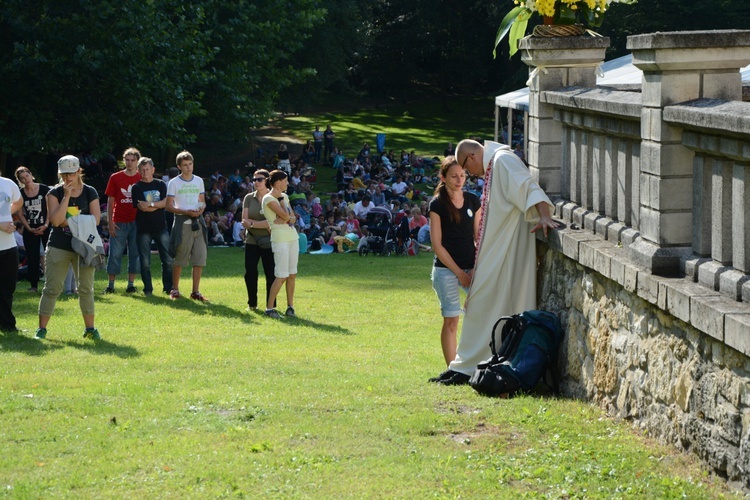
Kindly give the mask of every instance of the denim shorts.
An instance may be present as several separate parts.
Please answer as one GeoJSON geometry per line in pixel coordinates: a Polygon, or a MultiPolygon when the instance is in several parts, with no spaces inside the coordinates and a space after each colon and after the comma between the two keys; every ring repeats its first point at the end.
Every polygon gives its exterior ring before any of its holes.
{"type": "MultiPolygon", "coordinates": [[[[463,289],[468,294],[468,288],[462,287],[456,275],[448,268],[433,266],[431,278],[434,289],[440,302],[442,317],[458,317],[463,311],[461,306],[459,289],[463,289]]],[[[464,270],[468,272],[471,270],[464,270]]]]}

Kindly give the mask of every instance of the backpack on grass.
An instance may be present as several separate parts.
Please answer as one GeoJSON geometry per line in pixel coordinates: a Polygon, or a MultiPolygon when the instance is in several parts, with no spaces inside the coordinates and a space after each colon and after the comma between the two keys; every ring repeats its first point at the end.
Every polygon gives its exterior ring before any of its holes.
{"type": "Polygon", "coordinates": [[[493,327],[490,345],[493,355],[490,359],[478,365],[469,383],[479,393],[487,396],[510,397],[520,391],[529,391],[534,388],[548,370],[552,372],[552,384],[548,384],[556,393],[558,388],[556,380],[555,365],[560,344],[564,335],[559,320],[555,314],[545,311],[533,310],[510,316],[502,316],[493,327]],[[496,350],[495,332],[502,321],[503,323],[500,348],[496,350]]]}

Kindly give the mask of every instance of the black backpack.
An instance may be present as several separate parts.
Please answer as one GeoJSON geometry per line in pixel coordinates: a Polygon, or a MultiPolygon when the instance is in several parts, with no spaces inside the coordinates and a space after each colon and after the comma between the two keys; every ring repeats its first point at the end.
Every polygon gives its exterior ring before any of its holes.
{"type": "Polygon", "coordinates": [[[490,359],[478,365],[469,383],[479,393],[488,396],[510,397],[520,391],[529,391],[534,388],[547,371],[552,371],[552,390],[557,393],[555,361],[564,334],[559,320],[555,314],[546,311],[532,310],[515,315],[502,317],[494,324],[490,345],[493,355],[490,359]],[[505,322],[502,329],[500,349],[496,349],[495,332],[500,322],[505,322]]]}

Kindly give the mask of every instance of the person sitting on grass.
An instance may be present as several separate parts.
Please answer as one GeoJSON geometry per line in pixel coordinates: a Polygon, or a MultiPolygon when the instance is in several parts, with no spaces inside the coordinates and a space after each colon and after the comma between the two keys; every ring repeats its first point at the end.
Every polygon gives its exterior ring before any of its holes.
{"type": "Polygon", "coordinates": [[[415,183],[422,183],[425,175],[425,171],[424,166],[420,165],[414,169],[412,181],[415,183]]]}
{"type": "Polygon", "coordinates": [[[349,234],[351,233],[355,234],[358,238],[362,236],[359,219],[357,219],[354,210],[347,211],[347,217],[345,221],[345,234],[349,234]]]}
{"type": "Polygon", "coordinates": [[[310,226],[311,215],[310,214],[309,207],[306,203],[297,204],[294,208],[294,211],[297,218],[297,225],[302,232],[307,231],[310,226]]]}
{"type": "Polygon", "coordinates": [[[419,207],[413,207],[411,210],[411,216],[409,219],[409,230],[411,238],[417,239],[418,233],[421,228],[422,227],[428,224],[427,217],[423,216],[419,207]]]}
{"type": "Polygon", "coordinates": [[[219,228],[217,223],[214,217],[211,213],[206,212],[204,215],[205,224],[208,229],[208,246],[223,246],[225,242],[222,232],[219,228]]]}
{"type": "Polygon", "coordinates": [[[333,211],[327,217],[326,223],[323,229],[323,234],[325,242],[329,244],[334,244],[334,237],[342,235],[343,231],[342,222],[337,220],[333,211]]]}

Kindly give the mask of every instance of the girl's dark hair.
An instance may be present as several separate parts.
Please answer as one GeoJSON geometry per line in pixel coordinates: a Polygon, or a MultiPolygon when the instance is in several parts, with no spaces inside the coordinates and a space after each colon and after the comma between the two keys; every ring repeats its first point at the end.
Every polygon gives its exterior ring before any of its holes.
{"type": "Polygon", "coordinates": [[[440,199],[448,212],[450,220],[457,224],[460,223],[460,213],[451,200],[446,188],[444,180],[447,175],[449,169],[454,165],[459,165],[455,157],[456,156],[449,155],[442,161],[440,171],[440,179],[434,193],[434,197],[440,199]]]}
{"type": "Polygon", "coordinates": [[[277,169],[272,171],[271,171],[269,176],[266,181],[266,184],[269,189],[272,189],[273,184],[288,177],[286,173],[282,170],[277,169]]]}

